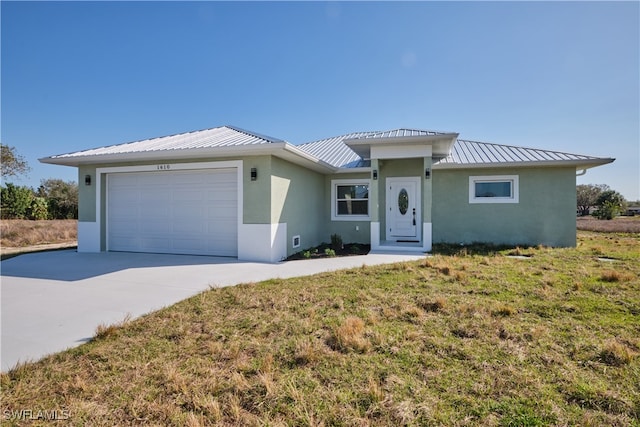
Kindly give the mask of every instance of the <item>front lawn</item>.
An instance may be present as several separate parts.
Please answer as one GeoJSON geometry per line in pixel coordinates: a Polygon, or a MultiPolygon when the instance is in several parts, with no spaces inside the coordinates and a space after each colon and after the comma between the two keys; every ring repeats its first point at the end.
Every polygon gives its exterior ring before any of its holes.
{"type": "Polygon", "coordinates": [[[34,363],[21,365],[1,376],[3,421],[23,424],[24,411],[55,411],[73,425],[376,425],[466,425],[491,426],[598,425],[640,426],[640,236],[636,234],[604,234],[579,231],[579,247],[572,249],[531,248],[482,253],[463,248],[451,255],[436,255],[417,262],[353,269],[297,279],[277,280],[211,290],[135,321],[101,327],[92,342],[34,363]]]}

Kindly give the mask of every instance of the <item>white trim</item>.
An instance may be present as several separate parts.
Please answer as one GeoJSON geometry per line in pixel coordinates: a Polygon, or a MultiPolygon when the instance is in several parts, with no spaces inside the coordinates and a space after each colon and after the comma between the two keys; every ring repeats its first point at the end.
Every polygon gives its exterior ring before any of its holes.
{"type": "Polygon", "coordinates": [[[336,215],[337,190],[336,192],[337,186],[354,185],[361,185],[366,184],[370,190],[371,184],[369,179],[336,179],[331,181],[331,221],[366,221],[371,219],[371,201],[370,196],[367,200],[368,211],[367,215],[336,215]]]}
{"type": "Polygon", "coordinates": [[[95,253],[100,252],[100,226],[99,222],[92,222],[78,221],[77,225],[78,245],[78,252],[85,253],[95,253]]]}
{"type": "Polygon", "coordinates": [[[224,146],[183,149],[172,149],[152,151],[141,151],[129,153],[117,153],[93,155],[66,155],[42,158],[38,160],[42,163],[75,166],[94,164],[149,161],[162,162],[169,162],[177,160],[195,160],[209,157],[214,158],[264,155],[273,155],[322,173],[332,173],[339,169],[286,142],[271,142],[271,143],[234,146],[224,146]]]}
{"type": "MultiPolygon", "coordinates": [[[[194,170],[211,169],[236,168],[237,174],[237,204],[238,244],[238,256],[240,259],[240,229],[243,222],[243,189],[244,185],[243,174],[243,161],[239,160],[232,161],[204,162],[182,163],[167,163],[146,165],[106,167],[96,169],[95,185],[96,189],[96,205],[97,241],[101,242],[100,232],[102,221],[106,221],[109,213],[105,212],[105,218],[102,218],[101,213],[102,188],[101,183],[102,175],[105,174],[106,182],[108,187],[108,174],[116,173],[139,172],[151,172],[179,170],[194,170]]],[[[108,251],[108,221],[105,224],[105,250],[108,251]]],[[[105,186],[105,205],[109,207],[107,198],[108,188],[105,186]]]]}
{"type": "Polygon", "coordinates": [[[371,248],[372,250],[376,250],[380,248],[380,222],[371,222],[370,225],[370,240],[371,248]]]}
{"type": "Polygon", "coordinates": [[[238,259],[244,261],[250,261],[274,263],[284,260],[287,256],[287,223],[280,223],[278,224],[242,224],[239,229],[239,235],[238,250],[239,254],[238,259]]]}
{"type": "Polygon", "coordinates": [[[432,223],[423,223],[423,244],[422,248],[424,252],[431,252],[432,250],[432,223]]]}
{"type": "Polygon", "coordinates": [[[469,204],[503,204],[508,203],[515,204],[519,203],[519,175],[490,175],[486,176],[469,176],[469,204]],[[510,197],[475,197],[475,184],[483,182],[510,182],[511,184],[512,193],[510,197]]]}
{"type": "Polygon", "coordinates": [[[398,159],[407,158],[430,157],[432,156],[432,147],[429,145],[393,144],[395,145],[383,146],[371,146],[370,159],[398,159]]]}

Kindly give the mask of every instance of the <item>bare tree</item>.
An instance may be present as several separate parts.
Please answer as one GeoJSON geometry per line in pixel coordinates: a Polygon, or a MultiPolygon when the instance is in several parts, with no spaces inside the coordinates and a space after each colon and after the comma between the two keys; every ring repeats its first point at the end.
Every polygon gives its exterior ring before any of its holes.
{"type": "Polygon", "coordinates": [[[20,155],[16,151],[15,147],[8,146],[0,143],[0,171],[3,179],[7,177],[15,177],[26,174],[31,169],[28,165],[27,161],[20,155]]]}

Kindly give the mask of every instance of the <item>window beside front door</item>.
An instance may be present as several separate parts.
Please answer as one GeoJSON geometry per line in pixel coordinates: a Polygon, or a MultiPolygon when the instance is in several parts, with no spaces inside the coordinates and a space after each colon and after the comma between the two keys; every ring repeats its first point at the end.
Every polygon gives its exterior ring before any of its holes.
{"type": "Polygon", "coordinates": [[[369,211],[369,180],[332,180],[332,220],[344,221],[355,220],[366,220],[370,218],[369,211]]]}

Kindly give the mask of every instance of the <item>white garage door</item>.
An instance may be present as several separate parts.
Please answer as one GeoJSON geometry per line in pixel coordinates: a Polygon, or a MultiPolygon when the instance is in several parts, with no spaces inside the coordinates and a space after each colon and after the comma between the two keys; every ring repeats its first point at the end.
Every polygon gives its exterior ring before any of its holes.
{"type": "Polygon", "coordinates": [[[109,174],[107,180],[107,222],[108,250],[115,251],[230,256],[237,256],[237,174],[235,168],[224,169],[123,173],[109,174]]]}

